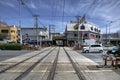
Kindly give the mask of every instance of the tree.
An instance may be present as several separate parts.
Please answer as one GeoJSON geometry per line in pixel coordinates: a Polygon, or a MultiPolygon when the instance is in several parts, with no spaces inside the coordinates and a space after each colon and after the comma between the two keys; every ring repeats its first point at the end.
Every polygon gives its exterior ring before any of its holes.
{"type": "Polygon", "coordinates": [[[3,41],[3,35],[0,34],[0,41],[3,41]]]}

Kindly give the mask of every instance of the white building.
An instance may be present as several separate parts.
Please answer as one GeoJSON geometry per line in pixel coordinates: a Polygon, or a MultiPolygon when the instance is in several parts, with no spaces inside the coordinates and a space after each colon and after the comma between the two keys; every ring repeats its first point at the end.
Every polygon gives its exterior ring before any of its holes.
{"type": "Polygon", "coordinates": [[[68,23],[66,27],[66,31],[65,31],[67,42],[68,45],[72,46],[77,43],[79,42],[80,44],[84,44],[82,43],[87,44],[86,40],[87,41],[90,40],[94,40],[97,41],[95,42],[100,41],[101,37],[100,32],[101,34],[101,29],[96,25],[90,22],[86,22],[79,24],[79,26],[77,30],[76,27],[77,25],[76,24],[78,23],[74,22],[70,22],[72,23],[68,23]]]}
{"type": "Polygon", "coordinates": [[[46,27],[42,27],[35,29],[37,28],[26,27],[25,28],[21,28],[21,32],[22,38],[23,41],[28,39],[29,40],[38,41],[43,40],[47,40],[48,38],[48,32],[46,27]]]}

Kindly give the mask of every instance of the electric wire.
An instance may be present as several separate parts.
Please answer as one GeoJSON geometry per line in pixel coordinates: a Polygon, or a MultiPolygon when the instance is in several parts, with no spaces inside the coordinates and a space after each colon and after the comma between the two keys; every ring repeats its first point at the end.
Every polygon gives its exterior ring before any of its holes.
{"type": "Polygon", "coordinates": [[[62,19],[62,29],[63,31],[64,21],[64,17],[65,13],[64,15],[65,7],[65,0],[63,0],[63,8],[62,19]]]}

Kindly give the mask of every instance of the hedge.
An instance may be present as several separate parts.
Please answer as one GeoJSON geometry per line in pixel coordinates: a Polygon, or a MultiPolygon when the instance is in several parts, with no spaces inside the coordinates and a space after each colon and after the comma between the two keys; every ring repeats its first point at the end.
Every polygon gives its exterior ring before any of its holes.
{"type": "Polygon", "coordinates": [[[12,44],[6,43],[8,44],[0,44],[0,49],[3,50],[19,50],[23,49],[23,45],[21,44],[16,43],[12,44]]]}

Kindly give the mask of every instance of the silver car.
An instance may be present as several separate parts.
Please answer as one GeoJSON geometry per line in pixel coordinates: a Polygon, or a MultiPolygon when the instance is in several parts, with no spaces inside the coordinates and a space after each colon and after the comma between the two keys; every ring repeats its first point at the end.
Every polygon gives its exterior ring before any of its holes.
{"type": "Polygon", "coordinates": [[[103,48],[101,44],[93,44],[95,45],[90,45],[86,47],[83,47],[82,53],[83,52],[87,53],[92,52],[98,52],[102,53],[103,52],[103,48]]]}

